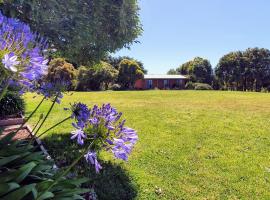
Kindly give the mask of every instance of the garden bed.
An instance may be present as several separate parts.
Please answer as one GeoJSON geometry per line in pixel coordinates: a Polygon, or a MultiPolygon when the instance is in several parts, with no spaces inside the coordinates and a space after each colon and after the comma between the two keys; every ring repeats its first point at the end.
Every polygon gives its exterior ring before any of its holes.
{"type": "Polygon", "coordinates": [[[19,115],[10,115],[4,118],[0,118],[0,127],[10,126],[15,125],[19,125],[24,123],[25,121],[24,117],[23,116],[18,114],[19,115]]]}

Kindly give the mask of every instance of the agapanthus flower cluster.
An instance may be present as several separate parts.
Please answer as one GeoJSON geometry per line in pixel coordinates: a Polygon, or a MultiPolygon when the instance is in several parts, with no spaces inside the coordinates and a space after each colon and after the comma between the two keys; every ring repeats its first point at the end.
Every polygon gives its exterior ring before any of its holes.
{"type": "Polygon", "coordinates": [[[24,23],[21,22],[16,19],[4,17],[0,11],[0,68],[4,73],[0,75],[0,79],[4,80],[13,79],[20,83],[24,89],[33,89],[35,82],[41,78],[47,71],[48,65],[47,67],[48,60],[44,57],[43,52],[48,46],[46,40],[37,34],[31,32],[30,27],[24,23]]]}
{"type": "Polygon", "coordinates": [[[61,100],[63,97],[63,93],[67,91],[71,84],[70,82],[64,82],[60,81],[58,82],[54,82],[42,81],[39,85],[38,87],[34,88],[34,89],[38,94],[42,95],[48,99],[54,100],[56,97],[56,102],[60,104],[61,100]]]}
{"type": "Polygon", "coordinates": [[[103,149],[107,151],[112,152],[116,158],[126,161],[128,160],[128,156],[131,152],[134,146],[138,139],[137,132],[133,129],[129,128],[125,126],[125,120],[121,120],[122,113],[120,113],[114,108],[109,104],[105,104],[100,107],[95,105],[91,110],[86,105],[81,103],[77,103],[72,106],[72,118],[76,119],[76,124],[72,123],[76,130],[72,132],[71,139],[76,140],[79,145],[85,145],[87,149],[87,144],[93,144],[85,156],[87,162],[95,166],[97,173],[101,168],[101,167],[97,160],[97,153],[103,149]]]}

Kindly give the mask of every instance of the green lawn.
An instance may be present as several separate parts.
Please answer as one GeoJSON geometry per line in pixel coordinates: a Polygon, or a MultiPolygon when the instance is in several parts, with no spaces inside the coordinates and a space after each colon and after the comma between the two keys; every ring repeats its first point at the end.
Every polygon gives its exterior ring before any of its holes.
{"type": "MultiPolygon", "coordinates": [[[[75,93],[65,96],[62,104],[55,107],[47,123],[49,125],[58,122],[68,114],[62,110],[71,103],[80,101],[84,102],[90,106],[109,102],[119,110],[123,112],[129,126],[139,131],[139,140],[127,164],[116,160],[102,153],[101,157],[104,161],[104,168],[101,174],[97,176],[91,175],[100,199],[217,199],[270,199],[270,94],[262,93],[253,93],[209,91],[128,91],[126,92],[103,92],[75,93]],[[105,162],[109,160],[113,162],[105,162]]],[[[57,162],[64,165],[69,162],[75,150],[73,145],[68,142],[69,133],[72,128],[68,122],[44,137],[51,154],[56,157],[57,162]]],[[[40,98],[34,98],[29,93],[26,97],[27,103],[27,113],[34,109],[40,98]]],[[[49,106],[48,102],[41,108],[39,113],[45,112],[49,106]]],[[[83,168],[76,169],[82,173],[88,174],[83,168]]]]}

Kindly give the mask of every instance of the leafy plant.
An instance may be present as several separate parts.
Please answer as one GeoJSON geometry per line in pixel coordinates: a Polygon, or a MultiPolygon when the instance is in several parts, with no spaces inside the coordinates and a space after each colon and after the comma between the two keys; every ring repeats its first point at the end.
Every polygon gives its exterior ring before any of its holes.
{"type": "Polygon", "coordinates": [[[195,86],[194,89],[197,90],[213,90],[213,89],[209,84],[201,83],[195,83],[194,86],[195,86]]]}
{"type": "Polygon", "coordinates": [[[0,199],[4,200],[8,199],[25,200],[37,199],[41,200],[48,199],[56,200],[65,199],[85,199],[80,195],[90,191],[91,190],[79,187],[89,180],[85,178],[77,179],[68,179],[62,176],[59,181],[55,182],[55,180],[59,178],[61,171],[55,169],[53,161],[47,159],[43,152],[39,150],[27,141],[15,141],[11,139],[15,135],[15,132],[2,136],[0,140],[0,199]],[[56,183],[47,191],[48,186],[53,182],[56,183]]]}
{"type": "Polygon", "coordinates": [[[7,92],[3,99],[0,100],[0,118],[2,118],[8,115],[15,115],[20,113],[24,113],[25,107],[25,103],[23,99],[15,92],[9,92],[11,91],[7,92]]]}

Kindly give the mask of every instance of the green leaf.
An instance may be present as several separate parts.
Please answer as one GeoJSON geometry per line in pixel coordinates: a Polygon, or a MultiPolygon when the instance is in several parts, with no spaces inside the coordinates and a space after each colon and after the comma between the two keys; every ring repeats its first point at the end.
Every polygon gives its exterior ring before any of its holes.
{"type": "Polygon", "coordinates": [[[0,148],[1,148],[5,145],[6,145],[11,142],[13,138],[16,134],[16,132],[12,132],[6,135],[2,138],[0,140],[0,148]]]}
{"type": "Polygon", "coordinates": [[[8,182],[9,181],[13,181],[13,180],[17,182],[18,183],[22,181],[31,171],[36,165],[34,162],[31,162],[24,165],[20,168],[18,170],[8,171],[2,174],[1,175],[0,179],[0,183],[8,182]]]}
{"type": "Polygon", "coordinates": [[[41,195],[39,199],[41,200],[53,198],[54,196],[55,195],[51,192],[46,192],[42,195],[41,195]]]}
{"type": "Polygon", "coordinates": [[[77,188],[73,189],[63,189],[62,191],[58,192],[56,192],[54,193],[56,198],[65,197],[72,196],[76,194],[83,194],[91,191],[91,189],[77,188]]]}
{"type": "Polygon", "coordinates": [[[31,162],[23,166],[19,169],[20,172],[18,176],[15,180],[18,182],[21,182],[31,171],[37,164],[33,163],[35,162],[31,162]]]}
{"type": "Polygon", "coordinates": [[[16,183],[2,183],[4,184],[0,184],[0,196],[4,196],[2,195],[6,194],[11,191],[20,187],[20,185],[16,183]]]}
{"type": "Polygon", "coordinates": [[[7,164],[15,160],[20,157],[19,155],[15,155],[13,156],[2,158],[0,160],[0,166],[6,165],[7,164]]]}
{"type": "Polygon", "coordinates": [[[36,184],[29,184],[31,185],[26,185],[20,188],[19,189],[12,192],[0,199],[5,200],[20,200],[24,197],[29,193],[32,191],[36,184]]]}

